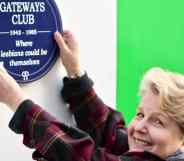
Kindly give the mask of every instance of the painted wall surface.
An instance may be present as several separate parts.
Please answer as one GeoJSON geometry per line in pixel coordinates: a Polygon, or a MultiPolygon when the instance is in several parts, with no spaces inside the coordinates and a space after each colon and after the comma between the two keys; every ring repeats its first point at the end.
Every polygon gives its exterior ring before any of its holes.
{"type": "MultiPolygon", "coordinates": [[[[100,1],[96,0],[90,1],[80,0],[76,1],[70,0],[62,0],[64,1],[57,0],[56,2],[60,9],[63,20],[64,29],[69,29],[74,32],[80,44],[81,54],[81,63],[84,69],[86,69],[95,82],[95,88],[97,92],[107,104],[114,106],[115,102],[115,85],[116,43],[116,18],[115,9],[116,5],[114,0],[102,0],[100,1]]],[[[60,90],[62,86],[62,79],[66,73],[65,72],[59,61],[58,61],[49,73],[41,79],[32,83],[22,86],[22,87],[31,97],[35,101],[60,120],[68,124],[73,124],[71,117],[60,97],[60,90]]],[[[22,137],[13,133],[8,127],[8,123],[13,114],[13,113],[6,108],[1,103],[0,108],[0,156],[7,161],[31,161],[32,150],[27,148],[22,145],[22,137]]]]}
{"type": "Polygon", "coordinates": [[[184,0],[148,0],[118,0],[118,53],[117,62],[118,66],[117,89],[117,101],[118,109],[124,112],[127,122],[131,120],[135,112],[136,107],[138,103],[139,99],[137,92],[138,90],[138,85],[141,79],[144,72],[151,67],[159,66],[170,70],[179,72],[184,73],[183,63],[184,55],[183,57],[184,49],[184,22],[183,20],[184,12],[183,8],[184,4],[184,0]]]}

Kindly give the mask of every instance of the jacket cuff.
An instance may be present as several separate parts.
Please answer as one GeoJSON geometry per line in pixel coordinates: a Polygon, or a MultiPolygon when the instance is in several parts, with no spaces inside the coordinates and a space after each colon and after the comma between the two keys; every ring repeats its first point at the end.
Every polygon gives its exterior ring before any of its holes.
{"type": "Polygon", "coordinates": [[[23,122],[24,118],[25,120],[26,114],[31,108],[33,104],[34,103],[30,100],[26,100],[21,103],[16,111],[13,116],[9,123],[9,128],[15,132],[15,133],[20,134],[23,132],[22,128],[22,124],[24,121],[23,122]]]}
{"type": "Polygon", "coordinates": [[[93,82],[88,76],[86,72],[84,75],[75,79],[71,79],[67,77],[66,76],[63,80],[63,82],[64,85],[61,91],[61,94],[65,102],[68,102],[70,98],[72,98],[82,94],[91,88],[92,88],[93,84],[93,82]]]}

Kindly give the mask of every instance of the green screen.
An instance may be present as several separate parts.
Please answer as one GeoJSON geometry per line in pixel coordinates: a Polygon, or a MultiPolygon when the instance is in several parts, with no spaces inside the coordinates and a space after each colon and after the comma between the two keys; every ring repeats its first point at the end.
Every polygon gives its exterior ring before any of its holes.
{"type": "Polygon", "coordinates": [[[162,67],[174,71],[184,73],[184,8],[184,0],[118,0],[117,6],[118,10],[117,41],[117,48],[118,52],[117,57],[117,104],[118,110],[123,112],[125,119],[128,124],[134,115],[136,107],[139,101],[138,92],[139,84],[142,77],[145,71],[152,67],[162,67]]]}

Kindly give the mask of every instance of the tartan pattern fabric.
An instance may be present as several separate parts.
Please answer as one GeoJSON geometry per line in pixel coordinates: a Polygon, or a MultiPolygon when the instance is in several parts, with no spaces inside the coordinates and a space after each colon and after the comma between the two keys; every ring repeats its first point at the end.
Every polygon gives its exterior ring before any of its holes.
{"type": "Polygon", "coordinates": [[[68,103],[71,111],[74,115],[77,123],[77,127],[70,127],[58,121],[39,106],[30,100],[26,100],[21,104],[8,125],[15,133],[23,134],[23,144],[30,148],[34,148],[33,159],[43,161],[163,161],[160,158],[147,152],[128,152],[128,145],[127,130],[121,113],[116,111],[104,104],[96,94],[93,88],[92,89],[93,83],[88,77],[86,73],[85,75],[74,80],[68,78],[64,78],[64,86],[61,92],[62,96],[66,103],[68,103]]]}

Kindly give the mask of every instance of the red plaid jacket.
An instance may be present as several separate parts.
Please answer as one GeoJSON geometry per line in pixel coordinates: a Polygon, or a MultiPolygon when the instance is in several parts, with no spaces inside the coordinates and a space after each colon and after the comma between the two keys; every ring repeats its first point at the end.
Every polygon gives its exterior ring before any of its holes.
{"type": "Polygon", "coordinates": [[[148,152],[128,152],[127,133],[127,129],[125,128],[125,124],[121,114],[104,104],[96,94],[92,87],[94,83],[88,77],[86,73],[83,77],[73,80],[64,77],[64,86],[61,92],[63,99],[68,103],[71,110],[75,117],[77,125],[77,128],[68,126],[58,121],[39,106],[30,100],[26,100],[21,104],[8,125],[15,133],[23,134],[23,142],[27,147],[37,149],[33,154],[33,159],[47,161],[163,161],[160,158],[148,152]]]}

